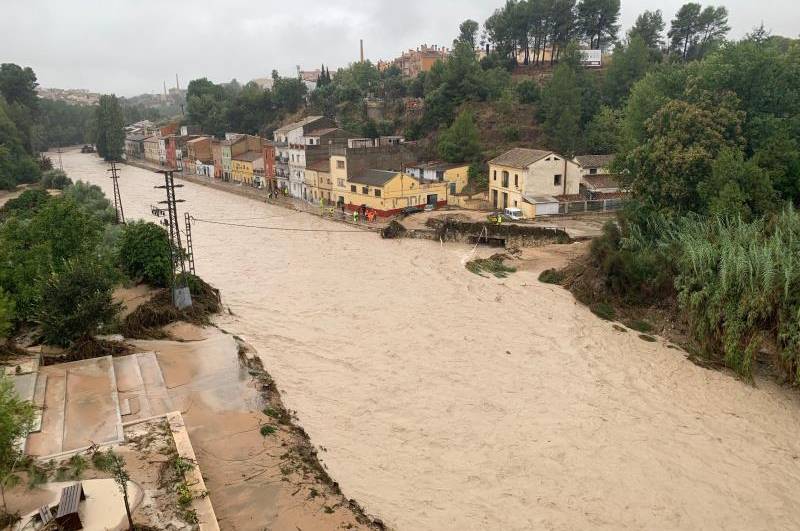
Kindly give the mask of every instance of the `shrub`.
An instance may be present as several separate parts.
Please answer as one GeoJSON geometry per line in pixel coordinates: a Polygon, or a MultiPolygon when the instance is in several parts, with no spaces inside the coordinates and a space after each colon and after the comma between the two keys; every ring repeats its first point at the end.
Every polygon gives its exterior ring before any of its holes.
{"type": "Polygon", "coordinates": [[[25,191],[19,196],[6,202],[0,209],[0,222],[14,215],[25,218],[29,218],[38,211],[50,200],[50,196],[46,191],[39,189],[31,189],[25,191]]]}
{"type": "Polygon", "coordinates": [[[523,80],[517,84],[516,89],[519,101],[524,104],[531,104],[536,103],[539,101],[541,93],[539,86],[532,80],[523,80]]]}
{"type": "Polygon", "coordinates": [[[172,269],[169,236],[163,228],[153,223],[135,222],[125,226],[119,244],[119,261],[124,271],[131,277],[135,279],[141,279],[152,286],[165,287],[170,284],[172,269]]]}
{"type": "Polygon", "coordinates": [[[559,270],[555,269],[548,269],[539,274],[539,281],[544,283],[553,284],[561,284],[563,281],[565,276],[563,272],[559,270]]]}
{"type": "Polygon", "coordinates": [[[72,185],[71,179],[61,170],[50,169],[42,174],[41,183],[42,187],[46,189],[53,189],[62,190],[68,186],[72,185]]]}
{"type": "Polygon", "coordinates": [[[515,125],[510,125],[503,128],[503,134],[506,140],[510,142],[518,141],[521,137],[521,133],[519,127],[515,125]]]}
{"type": "Polygon", "coordinates": [[[272,434],[276,433],[277,429],[273,426],[264,424],[266,425],[261,425],[260,431],[261,435],[265,437],[272,434]]]}
{"type": "Polygon", "coordinates": [[[11,332],[14,320],[14,300],[6,294],[0,288],[0,341],[8,337],[8,334],[11,332]]]}
{"type": "Polygon", "coordinates": [[[482,273],[486,272],[493,275],[498,278],[505,278],[509,275],[507,274],[516,272],[516,268],[507,266],[503,262],[503,255],[494,255],[487,259],[476,259],[469,262],[465,266],[467,270],[480,276],[487,276],[482,273]]]}
{"type": "Polygon", "coordinates": [[[590,310],[596,315],[602,319],[609,321],[614,320],[616,313],[613,307],[609,304],[605,302],[598,302],[590,305],[590,310]]]}
{"type": "Polygon", "coordinates": [[[119,305],[112,301],[113,275],[109,268],[92,261],[75,259],[67,262],[63,271],[52,273],[43,286],[38,318],[42,328],[42,337],[46,343],[61,346],[67,346],[77,339],[95,334],[99,328],[112,322],[119,310],[119,305]]]}

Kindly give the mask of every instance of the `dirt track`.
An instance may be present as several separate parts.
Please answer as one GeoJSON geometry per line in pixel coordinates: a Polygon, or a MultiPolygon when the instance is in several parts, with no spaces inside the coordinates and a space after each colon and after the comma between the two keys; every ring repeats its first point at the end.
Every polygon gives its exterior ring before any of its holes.
{"type": "MultiPolygon", "coordinates": [[[[794,493],[800,483],[800,409],[796,394],[764,381],[753,388],[725,374],[701,369],[661,342],[647,343],[596,318],[562,289],[537,282],[537,272],[564,260],[576,248],[541,249],[530,253],[526,268],[504,280],[480,278],[463,269],[472,247],[415,240],[383,241],[370,233],[284,232],[198,223],[193,229],[198,273],[220,288],[234,315],[220,318],[220,326],[242,336],[260,351],[264,364],[315,443],[324,448],[320,456],[345,493],[397,529],[678,529],[787,529],[800,527],[800,502],[794,493]]],[[[342,225],[189,184],[178,193],[187,203],[181,205],[198,218],[235,220],[240,224],[318,230],[342,230],[342,225]]],[[[127,216],[151,219],[149,205],[161,199],[157,176],[135,168],[123,168],[121,186],[127,216]]],[[[103,165],[93,157],[68,152],[62,160],[72,179],[87,179],[110,190],[103,165]]]]}

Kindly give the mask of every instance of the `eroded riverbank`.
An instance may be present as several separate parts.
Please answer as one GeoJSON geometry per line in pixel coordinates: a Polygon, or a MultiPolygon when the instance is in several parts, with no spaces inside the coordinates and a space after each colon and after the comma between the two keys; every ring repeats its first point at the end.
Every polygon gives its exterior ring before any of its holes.
{"type": "MultiPolygon", "coordinates": [[[[621,334],[577,303],[566,290],[537,282],[538,271],[563,264],[579,247],[565,246],[532,250],[521,270],[505,280],[478,278],[462,266],[472,246],[413,240],[383,241],[372,233],[294,232],[197,224],[193,232],[198,273],[221,290],[233,314],[219,318],[219,325],[253,344],[285,399],[321,452],[320,457],[345,494],[397,529],[666,528],[776,529],[800,526],[800,502],[792,495],[800,478],[800,406],[795,395],[765,381],[752,388],[724,374],[699,368],[661,342],[647,344],[633,334],[621,334]]],[[[208,219],[238,220],[240,224],[313,230],[340,229],[341,225],[188,183],[179,192],[185,210],[208,219]]],[[[158,175],[125,166],[120,182],[126,216],[150,219],[150,205],[162,199],[158,175]]],[[[94,157],[73,152],[62,155],[69,176],[111,188],[103,163],[94,157]]]]}

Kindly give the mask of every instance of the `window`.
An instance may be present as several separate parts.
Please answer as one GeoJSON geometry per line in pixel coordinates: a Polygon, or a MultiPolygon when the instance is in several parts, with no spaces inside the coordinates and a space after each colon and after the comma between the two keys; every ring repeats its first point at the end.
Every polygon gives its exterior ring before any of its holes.
{"type": "Polygon", "coordinates": [[[514,186],[518,188],[519,187],[519,183],[518,174],[515,174],[514,185],[514,186]]]}
{"type": "Polygon", "coordinates": [[[553,185],[556,186],[560,186],[562,182],[562,175],[558,174],[554,176],[553,181],[553,185]]]}
{"type": "Polygon", "coordinates": [[[544,161],[549,161],[547,162],[551,161],[551,157],[548,157],[544,159],[546,160],[544,161]]]}
{"type": "Polygon", "coordinates": [[[338,160],[337,159],[336,164],[337,169],[344,169],[345,167],[345,161],[343,160],[338,160]]]}
{"type": "Polygon", "coordinates": [[[350,190],[352,193],[356,193],[357,191],[357,189],[355,185],[351,185],[350,190]]]}
{"type": "Polygon", "coordinates": [[[518,206],[518,202],[519,201],[515,200],[513,202],[514,207],[517,207],[518,206]]]}
{"type": "Polygon", "coordinates": [[[493,180],[497,181],[497,172],[495,169],[493,172],[493,180]]]}
{"type": "Polygon", "coordinates": [[[597,168],[590,168],[589,173],[591,175],[596,175],[597,173],[597,168]]]}
{"type": "Polygon", "coordinates": [[[375,197],[381,197],[381,190],[379,189],[375,189],[374,192],[375,197]]]}
{"type": "Polygon", "coordinates": [[[366,195],[370,194],[369,193],[369,188],[367,186],[363,186],[365,187],[362,187],[362,193],[366,195]]]}
{"type": "Polygon", "coordinates": [[[509,174],[507,171],[503,171],[502,174],[502,186],[507,188],[509,184],[509,174]]]}
{"type": "Polygon", "coordinates": [[[553,157],[553,161],[559,161],[561,160],[557,157],[553,157]]]}
{"type": "Polygon", "coordinates": [[[345,186],[344,183],[344,179],[337,179],[337,186],[343,188],[345,186]]]}

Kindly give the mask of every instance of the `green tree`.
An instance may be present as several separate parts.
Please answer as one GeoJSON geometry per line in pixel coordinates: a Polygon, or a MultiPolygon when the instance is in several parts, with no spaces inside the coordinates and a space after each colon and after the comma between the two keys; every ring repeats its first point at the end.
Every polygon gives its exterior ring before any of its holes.
{"type": "Polygon", "coordinates": [[[14,306],[14,302],[12,298],[6,294],[0,288],[0,341],[7,339],[10,332],[11,332],[15,318],[14,306]]]}
{"type": "MultiPolygon", "coordinates": [[[[4,100],[0,97],[0,189],[14,189],[18,183],[30,183],[35,182],[39,179],[40,173],[38,165],[26,149],[23,139],[17,126],[8,113],[9,109],[4,100]]],[[[19,106],[19,102],[14,105],[19,106]]]]}
{"type": "Polygon", "coordinates": [[[28,219],[37,213],[51,198],[49,194],[44,190],[34,188],[25,191],[17,197],[6,202],[0,209],[0,222],[12,216],[17,216],[28,219]]]}
{"type": "Polygon", "coordinates": [[[479,139],[479,133],[474,120],[474,115],[469,110],[463,110],[448,129],[441,133],[438,143],[438,150],[441,157],[448,162],[473,162],[478,160],[481,155],[481,151],[479,139]]]}
{"type": "Polygon", "coordinates": [[[62,271],[52,273],[44,283],[37,319],[41,326],[43,340],[49,345],[68,346],[77,339],[88,337],[97,332],[101,327],[112,323],[120,308],[119,304],[114,302],[112,296],[114,282],[112,273],[108,267],[93,260],[73,259],[66,262],[62,271]]]}
{"type": "Polygon", "coordinates": [[[705,204],[704,211],[713,215],[731,217],[739,216],[746,221],[761,216],[775,210],[775,195],[769,175],[752,159],[746,160],[741,149],[723,148],[713,163],[710,177],[698,184],[698,193],[705,204]]]}
{"type": "Polygon", "coordinates": [[[33,70],[29,67],[24,68],[12,63],[3,63],[0,67],[0,93],[9,105],[17,103],[29,109],[34,110],[37,108],[39,100],[36,88],[38,85],[36,76],[33,70]]]}
{"type": "Polygon", "coordinates": [[[140,222],[128,223],[124,228],[119,244],[119,260],[124,271],[133,279],[140,279],[149,284],[156,287],[165,287],[170,284],[172,272],[170,244],[168,235],[163,228],[153,223],[140,222]]]}
{"type": "Polygon", "coordinates": [[[25,458],[18,444],[19,440],[27,436],[33,426],[34,416],[34,409],[31,403],[18,398],[13,382],[7,377],[0,375],[0,494],[2,494],[3,508],[7,514],[8,510],[6,502],[6,489],[11,489],[19,483],[18,469],[25,458]]]}
{"type": "Polygon", "coordinates": [[[588,153],[597,154],[613,154],[617,152],[619,144],[619,139],[621,123],[621,113],[609,107],[604,106],[595,116],[587,128],[585,149],[588,153]]]}
{"type": "Polygon", "coordinates": [[[479,28],[479,23],[471,19],[467,19],[460,24],[459,29],[459,36],[457,40],[464,43],[474,50],[476,46],[476,38],[479,28]]]}
{"type": "Polygon", "coordinates": [[[53,189],[62,190],[68,186],[72,185],[71,179],[62,170],[52,169],[47,171],[43,172],[41,183],[42,187],[46,189],[53,189]]]}
{"type": "Polygon", "coordinates": [[[598,49],[611,42],[615,41],[619,30],[620,0],[582,0],[577,6],[577,23],[583,36],[587,39],[590,48],[598,49]]]}
{"type": "Polygon", "coordinates": [[[647,122],[647,140],[623,157],[625,172],[634,195],[660,209],[676,212],[704,212],[706,203],[699,190],[712,176],[714,159],[726,148],[739,149],[743,143],[741,124],[744,114],[738,110],[736,97],[729,94],[713,94],[703,93],[695,96],[694,101],[670,100],[647,122]]]}
{"type": "Polygon", "coordinates": [[[106,224],[115,222],[116,218],[115,210],[110,202],[98,186],[81,181],[77,181],[72,185],[67,187],[63,192],[62,196],[64,199],[71,200],[85,212],[98,221],[106,224]]]}
{"type": "Polygon", "coordinates": [[[704,9],[697,3],[687,3],[681,7],[672,21],[668,35],[670,39],[670,49],[673,53],[678,55],[684,60],[700,58],[723,41],[730,28],[728,24],[728,14],[726,8],[709,6],[704,9]]]}
{"type": "Polygon", "coordinates": [[[666,27],[661,10],[650,11],[646,10],[638,16],[633,27],[628,31],[628,39],[632,40],[636,37],[640,37],[650,50],[660,50],[663,45],[663,33],[666,27]]]}
{"type": "Polygon", "coordinates": [[[519,82],[516,87],[517,94],[520,102],[526,104],[531,104],[536,103],[540,100],[541,91],[539,86],[534,80],[526,79],[519,82]]]}
{"type": "Polygon", "coordinates": [[[543,90],[541,104],[541,112],[544,118],[543,127],[549,146],[553,149],[569,157],[575,154],[578,147],[581,134],[582,94],[575,71],[568,64],[562,63],[555,68],[552,78],[543,90]]]}
{"type": "Polygon", "coordinates": [[[307,87],[301,80],[289,78],[280,78],[274,82],[272,93],[273,100],[278,107],[289,113],[293,113],[297,111],[304,102],[307,92],[307,87]]]}
{"type": "Polygon", "coordinates": [[[114,95],[103,95],[100,99],[96,112],[96,130],[97,138],[95,143],[97,147],[98,154],[108,161],[118,161],[122,160],[125,139],[123,114],[118,98],[114,95]]]}
{"type": "Polygon", "coordinates": [[[634,84],[640,79],[644,77],[650,66],[650,53],[644,40],[638,35],[632,38],[626,46],[618,45],[615,50],[612,63],[607,68],[603,90],[605,102],[613,107],[618,107],[629,94],[634,84]]]}
{"type": "Polygon", "coordinates": [[[58,272],[62,270],[66,261],[74,258],[89,259],[95,256],[102,237],[102,223],[71,200],[56,198],[45,202],[28,220],[16,215],[7,218],[0,226],[0,287],[15,300],[17,318],[23,321],[32,320],[37,313],[43,280],[52,272],[58,272]]]}

